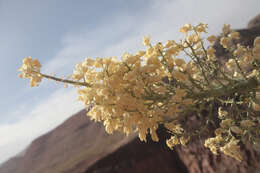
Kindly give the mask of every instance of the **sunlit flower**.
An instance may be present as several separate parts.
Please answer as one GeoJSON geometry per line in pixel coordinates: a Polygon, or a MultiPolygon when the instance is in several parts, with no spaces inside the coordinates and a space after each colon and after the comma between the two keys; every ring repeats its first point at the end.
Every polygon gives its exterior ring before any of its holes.
{"type": "Polygon", "coordinates": [[[230,32],[232,33],[228,34],[228,38],[229,37],[233,39],[239,39],[239,35],[240,36],[239,32],[230,32]]]}
{"type": "Polygon", "coordinates": [[[224,24],[222,28],[222,30],[224,34],[228,34],[230,31],[230,25],[228,24],[224,24]]]}
{"type": "Polygon", "coordinates": [[[180,143],[179,140],[176,136],[171,136],[171,138],[166,140],[166,143],[168,147],[169,147],[172,151],[174,147],[180,143]]]}
{"type": "Polygon", "coordinates": [[[218,117],[221,119],[225,118],[226,116],[227,118],[228,112],[223,110],[222,109],[224,108],[220,107],[218,109],[218,117]]]}
{"type": "Polygon", "coordinates": [[[191,24],[186,24],[178,30],[181,31],[179,32],[186,33],[191,30],[192,27],[191,24]]]}
{"type": "Polygon", "coordinates": [[[33,58],[29,56],[23,59],[23,64],[21,68],[18,70],[22,72],[19,75],[19,77],[24,78],[29,78],[30,80],[30,85],[31,87],[38,86],[38,85],[41,81],[43,77],[40,72],[41,65],[39,61],[36,59],[31,59],[33,58]]]}
{"type": "Polygon", "coordinates": [[[228,48],[230,41],[231,41],[230,38],[226,37],[222,37],[220,40],[220,44],[225,48],[228,48]]]}
{"type": "Polygon", "coordinates": [[[210,43],[214,43],[217,39],[216,36],[212,35],[207,38],[207,39],[210,43]]]}
{"type": "Polygon", "coordinates": [[[143,37],[143,45],[146,46],[150,46],[150,35],[146,37],[143,37]]]}

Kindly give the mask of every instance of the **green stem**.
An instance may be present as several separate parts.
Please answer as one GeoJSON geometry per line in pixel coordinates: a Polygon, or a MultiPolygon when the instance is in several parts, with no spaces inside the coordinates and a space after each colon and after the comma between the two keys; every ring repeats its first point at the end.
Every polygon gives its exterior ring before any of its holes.
{"type": "Polygon", "coordinates": [[[248,80],[238,82],[234,85],[231,87],[225,87],[227,88],[222,87],[215,89],[213,89],[197,93],[196,93],[192,95],[191,94],[191,98],[206,98],[213,97],[218,98],[224,96],[231,96],[236,93],[243,93],[248,92],[252,90],[253,90],[259,86],[258,82],[255,78],[251,78],[248,80]]]}
{"type": "Polygon", "coordinates": [[[198,58],[192,46],[186,41],[186,42],[191,50],[192,52],[192,53],[196,59],[198,63],[198,64],[200,67],[201,72],[208,86],[211,88],[211,86],[208,80],[208,79],[205,74],[204,68],[203,68],[201,63],[199,57],[198,58]]]}
{"type": "MultiPolygon", "coordinates": [[[[91,84],[84,82],[74,81],[66,79],[63,79],[48,75],[40,73],[39,73],[40,75],[48,79],[50,79],[60,82],[67,83],[75,85],[90,87],[91,87],[91,84]]],[[[37,71],[36,73],[38,73],[37,71]]]]}

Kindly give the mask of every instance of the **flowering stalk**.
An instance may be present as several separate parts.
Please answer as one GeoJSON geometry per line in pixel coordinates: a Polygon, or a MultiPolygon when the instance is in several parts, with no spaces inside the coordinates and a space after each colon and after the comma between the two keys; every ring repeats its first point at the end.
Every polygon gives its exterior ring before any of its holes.
{"type": "Polygon", "coordinates": [[[70,79],[63,79],[40,73],[41,63],[37,60],[27,56],[23,61],[20,77],[29,78],[31,87],[38,86],[42,78],[46,78],[80,87],[78,88],[79,100],[83,102],[89,111],[88,116],[95,121],[102,121],[107,132],[111,134],[116,130],[127,135],[135,131],[138,132],[140,140],[146,141],[146,137],[149,133],[154,141],[159,141],[156,131],[160,124],[164,125],[172,136],[166,142],[170,149],[179,144],[185,146],[191,140],[197,137],[206,136],[205,145],[214,154],[221,152],[242,162],[239,143],[249,138],[253,145],[260,145],[257,141],[260,141],[260,44],[260,37],[255,38],[253,49],[245,48],[240,45],[235,45],[233,41],[239,39],[239,33],[231,30],[229,25],[224,25],[220,43],[232,56],[228,61],[221,64],[217,59],[213,45],[217,39],[214,35],[207,38],[210,44],[209,48],[205,48],[204,41],[201,36],[206,33],[207,25],[201,23],[195,26],[186,24],[179,30],[185,34],[185,38],[180,43],[170,40],[166,44],[159,43],[153,46],[150,42],[150,37],[145,37],[143,43],[146,48],[133,55],[125,52],[120,61],[113,57],[92,59],[87,57],[82,63],[77,64],[70,79]],[[192,60],[187,62],[178,57],[182,51],[192,60]],[[195,127],[190,121],[194,116],[200,119],[199,125],[195,127]],[[213,129],[215,137],[208,136],[213,129]],[[217,105],[218,111],[214,111],[217,105]]]}

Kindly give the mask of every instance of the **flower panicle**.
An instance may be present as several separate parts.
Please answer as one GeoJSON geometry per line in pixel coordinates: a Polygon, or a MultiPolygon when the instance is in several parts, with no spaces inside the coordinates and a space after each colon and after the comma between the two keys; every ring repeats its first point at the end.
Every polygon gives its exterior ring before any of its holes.
{"type": "Polygon", "coordinates": [[[239,144],[247,136],[255,142],[260,135],[260,131],[253,132],[254,128],[259,127],[260,95],[260,37],[255,38],[253,48],[248,48],[236,43],[239,39],[239,32],[231,30],[230,25],[224,25],[222,29],[223,33],[218,37],[211,35],[205,39],[201,36],[207,33],[208,24],[199,23],[197,26],[186,24],[178,30],[184,34],[184,38],[179,42],[170,40],[165,43],[152,44],[150,36],[143,37],[144,50],[140,50],[136,54],[124,53],[121,59],[116,57],[98,58],[93,59],[88,57],[82,62],[76,65],[69,79],[61,78],[40,73],[41,65],[39,61],[27,56],[23,61],[19,76],[30,79],[30,86],[38,86],[43,77],[67,84],[72,84],[77,87],[79,99],[88,109],[88,115],[94,122],[103,122],[107,133],[111,134],[118,131],[127,135],[137,132],[141,141],[147,141],[147,135],[150,135],[153,141],[159,141],[157,130],[162,124],[172,136],[165,142],[171,150],[177,145],[185,146],[193,139],[210,131],[213,123],[216,137],[209,136],[204,145],[214,154],[221,152],[240,161],[242,160],[239,144]],[[215,46],[218,42],[230,54],[230,59],[222,64],[219,63],[216,54],[217,50],[215,46]],[[201,120],[201,125],[197,127],[190,125],[189,120],[194,116],[201,120]],[[219,105],[218,110],[214,112],[215,105],[219,105]],[[190,57],[189,62],[182,56],[190,57]]]}

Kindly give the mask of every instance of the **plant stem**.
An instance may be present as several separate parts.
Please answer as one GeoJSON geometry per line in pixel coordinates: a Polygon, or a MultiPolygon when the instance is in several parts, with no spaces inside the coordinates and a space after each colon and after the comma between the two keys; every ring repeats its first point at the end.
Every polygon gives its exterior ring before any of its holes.
{"type": "MultiPolygon", "coordinates": [[[[91,84],[85,82],[73,81],[74,80],[63,79],[52,76],[40,73],[39,73],[40,75],[48,79],[50,79],[60,82],[67,83],[75,85],[83,86],[87,87],[91,87],[91,84]]],[[[37,71],[36,73],[38,73],[37,71]]]]}

